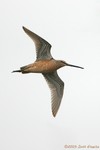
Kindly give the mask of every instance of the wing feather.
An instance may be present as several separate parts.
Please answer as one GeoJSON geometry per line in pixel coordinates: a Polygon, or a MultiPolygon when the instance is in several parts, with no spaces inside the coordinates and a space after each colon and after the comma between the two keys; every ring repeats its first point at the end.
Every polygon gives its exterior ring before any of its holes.
{"type": "Polygon", "coordinates": [[[56,71],[50,74],[43,74],[43,75],[45,78],[51,91],[51,99],[52,101],[51,100],[52,112],[53,116],[55,117],[57,113],[60,106],[63,95],[64,86],[64,82],[61,80],[56,71]]]}
{"type": "Polygon", "coordinates": [[[51,46],[51,44],[50,44],[45,40],[39,36],[28,29],[24,27],[23,28],[23,29],[28,36],[34,41],[36,49],[37,60],[46,59],[51,59],[52,57],[50,52],[51,46]]]}

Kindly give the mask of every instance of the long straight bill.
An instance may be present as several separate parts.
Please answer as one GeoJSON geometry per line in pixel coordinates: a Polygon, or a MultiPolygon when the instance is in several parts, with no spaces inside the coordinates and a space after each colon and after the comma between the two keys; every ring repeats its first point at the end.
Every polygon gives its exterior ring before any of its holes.
{"type": "Polygon", "coordinates": [[[67,64],[67,66],[74,67],[82,69],[85,69],[82,67],[70,64],[67,64]]]}

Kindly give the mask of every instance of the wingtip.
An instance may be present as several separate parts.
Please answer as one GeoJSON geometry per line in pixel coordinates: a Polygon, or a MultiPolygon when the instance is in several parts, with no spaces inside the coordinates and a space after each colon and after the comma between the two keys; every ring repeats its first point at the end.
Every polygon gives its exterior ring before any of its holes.
{"type": "Polygon", "coordinates": [[[54,113],[52,110],[52,114],[55,119],[57,113],[54,113]]]}
{"type": "Polygon", "coordinates": [[[23,26],[22,27],[25,32],[25,30],[26,28],[23,26]]]}
{"type": "Polygon", "coordinates": [[[23,29],[26,34],[27,32],[28,36],[30,32],[33,32],[31,31],[27,28],[24,26],[22,26],[23,29]]]}

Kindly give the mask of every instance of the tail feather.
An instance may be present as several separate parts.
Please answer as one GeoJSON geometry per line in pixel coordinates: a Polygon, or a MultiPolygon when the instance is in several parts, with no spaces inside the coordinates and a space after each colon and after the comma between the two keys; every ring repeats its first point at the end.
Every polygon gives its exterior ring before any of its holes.
{"type": "Polygon", "coordinates": [[[12,71],[12,73],[19,72],[24,73],[28,73],[27,69],[28,69],[29,66],[24,66],[19,69],[21,70],[16,70],[12,71]]]}
{"type": "Polygon", "coordinates": [[[28,68],[28,66],[24,66],[19,69],[22,71],[23,71],[28,68]]]}
{"type": "Polygon", "coordinates": [[[12,71],[12,73],[19,72],[23,72],[20,70],[16,70],[12,71]]]}

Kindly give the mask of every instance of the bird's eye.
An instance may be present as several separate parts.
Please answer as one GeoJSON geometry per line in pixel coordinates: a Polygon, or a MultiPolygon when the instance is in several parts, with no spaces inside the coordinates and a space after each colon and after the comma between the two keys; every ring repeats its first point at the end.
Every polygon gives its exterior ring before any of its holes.
{"type": "Polygon", "coordinates": [[[65,64],[67,63],[64,61],[60,61],[65,64]]]}

